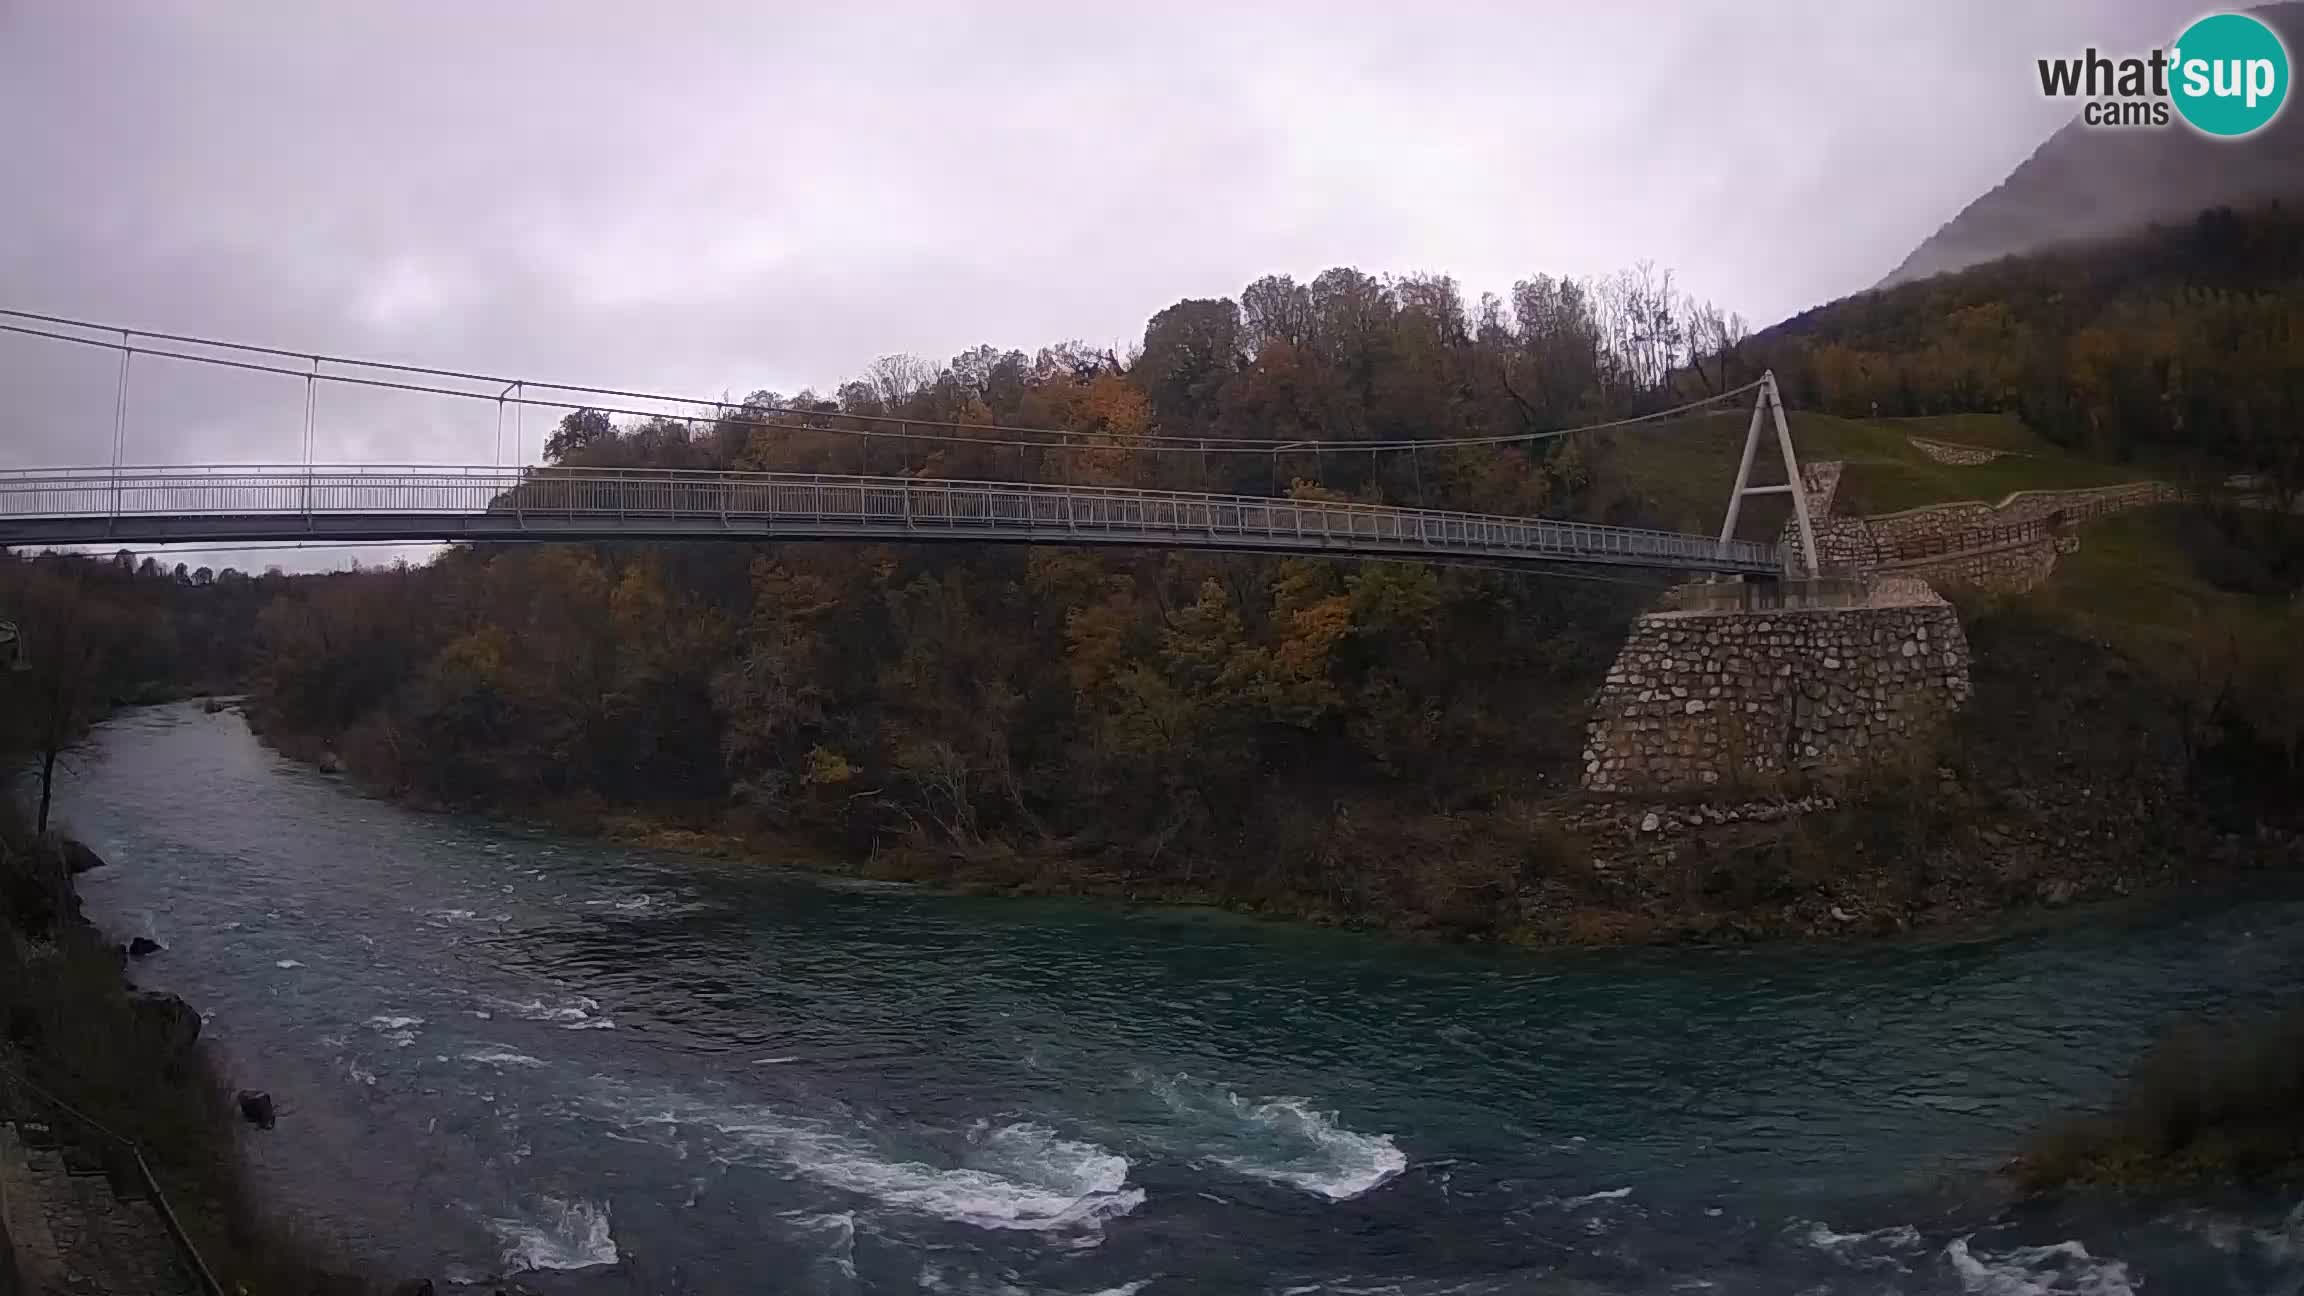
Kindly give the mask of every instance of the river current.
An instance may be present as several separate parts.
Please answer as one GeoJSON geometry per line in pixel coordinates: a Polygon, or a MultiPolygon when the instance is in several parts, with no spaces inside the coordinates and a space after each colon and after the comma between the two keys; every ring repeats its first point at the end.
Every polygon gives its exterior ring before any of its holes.
{"type": "Polygon", "coordinates": [[[276,1095],[279,1125],[248,1139],[259,1184],[281,1212],[390,1273],[520,1279],[551,1292],[1357,1293],[2295,1293],[2304,1287],[2304,1210],[2273,1196],[2173,1203],[2089,1198],[2011,1210],[1986,1178],[2040,1122],[2108,1098],[2141,1048],[2171,1023],[2258,1008],[2304,985],[2304,901],[2203,902],[1954,939],[1727,951],[1489,952],[1201,915],[1054,902],[958,898],[611,846],[378,802],[259,746],[238,715],[181,705],[131,711],[103,726],[59,795],[62,819],[113,863],[81,879],[91,915],[121,938],[149,934],[166,945],[135,976],[198,1004],[234,1081],[276,1095]]]}

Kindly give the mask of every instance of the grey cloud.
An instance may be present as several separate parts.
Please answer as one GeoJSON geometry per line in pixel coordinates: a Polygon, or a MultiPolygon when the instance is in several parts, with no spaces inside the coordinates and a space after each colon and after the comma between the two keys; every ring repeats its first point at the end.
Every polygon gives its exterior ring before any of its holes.
{"type": "MultiPolygon", "coordinates": [[[[1867,285],[2052,130],[2060,115],[2029,80],[2031,57],[2082,43],[2143,43],[2189,14],[2172,3],[1646,4],[1010,7],[992,17],[939,6],[904,12],[724,3],[341,4],[0,1],[0,304],[382,358],[709,393],[830,386],[892,349],[943,357],[971,344],[1128,343],[1151,313],[1182,297],[1234,293],[1255,274],[1339,265],[1455,272],[1475,294],[1537,271],[1592,273],[1644,257],[1677,268],[1685,285],[1763,322],[1867,285]]],[[[198,377],[139,365],[131,457],[160,461],[294,459],[302,429],[294,383],[198,377]]],[[[107,361],[0,335],[0,465],[103,460],[111,437],[107,361]]],[[[494,414],[333,396],[321,432],[328,458],[486,459],[494,414]]]]}

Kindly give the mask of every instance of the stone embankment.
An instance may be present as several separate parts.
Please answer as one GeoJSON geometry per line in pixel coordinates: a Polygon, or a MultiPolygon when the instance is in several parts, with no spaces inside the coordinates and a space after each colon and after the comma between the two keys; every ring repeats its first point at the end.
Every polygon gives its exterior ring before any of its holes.
{"type": "Polygon", "coordinates": [[[1991,462],[2003,456],[2006,452],[1994,449],[1936,441],[1919,437],[1908,437],[1908,442],[1923,455],[1932,461],[1957,466],[1976,466],[1991,462]]]}
{"type": "Polygon", "coordinates": [[[2163,482],[2139,482],[2098,488],[2015,492],[1996,504],[1965,500],[1861,518],[1875,542],[1886,548],[1931,546],[1955,543],[1964,536],[2080,514],[2098,516],[2156,504],[2181,501],[2184,492],[2163,482]]]}
{"type": "MultiPolygon", "coordinates": [[[[1584,758],[1583,784],[1590,791],[1633,795],[1710,793],[1795,774],[1835,779],[1924,751],[1970,693],[1968,646],[1956,614],[1933,587],[1957,585],[2013,593],[2037,588],[2080,539],[2065,524],[2181,499],[2184,492],[2163,482],[2140,482],[2100,488],[2015,492],[1995,504],[1973,499],[1858,518],[1834,512],[1844,464],[1825,460],[1804,465],[1801,474],[1825,579],[1776,585],[1720,584],[1685,586],[1638,620],[1595,699],[1584,758]]],[[[1953,463],[1986,463],[2000,452],[1914,440],[1930,457],[1953,463]]],[[[1797,524],[1788,520],[1781,538],[1788,554],[1797,551],[1797,524]]]]}
{"type": "MultiPolygon", "coordinates": [[[[1596,698],[1584,754],[1583,784],[1590,791],[1632,795],[1704,793],[1796,774],[1835,780],[1922,752],[1970,695],[1968,647],[1956,614],[1931,586],[1960,585],[2009,592],[2035,589],[2079,540],[2062,523],[2180,499],[2179,489],[2156,481],[2080,490],[2017,492],[1996,503],[1963,501],[1865,517],[1839,516],[1834,509],[1844,465],[1827,460],[1803,466],[1802,477],[1826,580],[1781,585],[1720,584],[1683,587],[1664,607],[1639,618],[1596,698]]],[[[1799,537],[1790,521],[1782,538],[1789,553],[1799,537]]]]}
{"type": "MultiPolygon", "coordinates": [[[[1640,616],[1597,696],[1584,755],[1584,786],[1596,792],[1648,794],[1706,790],[1797,774],[1836,779],[1922,747],[1969,696],[1968,647],[1955,611],[1920,583],[1906,580],[1879,583],[1846,582],[1839,597],[1806,607],[1665,609],[1640,616]]],[[[1730,591],[1760,588],[1726,584],[1711,589],[1730,591]]]]}
{"type": "MultiPolygon", "coordinates": [[[[2073,552],[2079,539],[2051,524],[2061,519],[2078,521],[2185,498],[2180,488],[2154,480],[2097,488],[2015,492],[1995,504],[1980,500],[1961,501],[1866,516],[1839,515],[1833,510],[1844,465],[1829,460],[1802,466],[1820,560],[1826,571],[1858,575],[1891,572],[1918,577],[1938,585],[1959,585],[2018,594],[2038,587],[2053,570],[2057,554],[2073,552]]],[[[1795,526],[1788,522],[1779,540],[1789,548],[1799,542],[1795,526]]]]}
{"type": "MultiPolygon", "coordinates": [[[[200,1285],[186,1270],[152,1201],[120,1190],[99,1164],[78,1163],[43,1122],[0,1120],[0,1266],[9,1266],[25,1293],[91,1293],[102,1296],[200,1296],[200,1285]]],[[[10,1275],[0,1272],[0,1291],[19,1290],[6,1287],[10,1275]]]]}

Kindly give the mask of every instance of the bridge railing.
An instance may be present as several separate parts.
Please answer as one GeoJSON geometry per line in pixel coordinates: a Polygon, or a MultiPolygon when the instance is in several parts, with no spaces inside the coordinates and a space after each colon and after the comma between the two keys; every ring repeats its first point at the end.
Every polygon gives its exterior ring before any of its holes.
{"type": "MultiPolygon", "coordinates": [[[[136,1142],[118,1133],[36,1082],[11,1063],[0,1061],[0,1121],[14,1121],[22,1133],[27,1123],[38,1123],[44,1114],[75,1133],[74,1145],[95,1144],[90,1150],[101,1157],[116,1194],[125,1189],[150,1201],[181,1263],[204,1296],[225,1296],[224,1289],[188,1234],[136,1142]]],[[[0,1232],[0,1248],[7,1245],[5,1234],[0,1232]]],[[[0,1254],[0,1266],[9,1258],[0,1254]]]]}
{"type": "Polygon", "coordinates": [[[1272,547],[1391,549],[1595,560],[1734,571],[1773,572],[1780,566],[1777,545],[1597,524],[1340,502],[1087,486],[886,477],[636,469],[554,468],[509,469],[427,465],[193,466],[0,471],[0,520],[213,516],[282,517],[483,517],[519,528],[535,522],[612,521],[643,531],[649,519],[716,522],[749,535],[836,524],[871,533],[1049,533],[1052,543],[1067,533],[1219,544],[1228,539],[1272,547]]]}

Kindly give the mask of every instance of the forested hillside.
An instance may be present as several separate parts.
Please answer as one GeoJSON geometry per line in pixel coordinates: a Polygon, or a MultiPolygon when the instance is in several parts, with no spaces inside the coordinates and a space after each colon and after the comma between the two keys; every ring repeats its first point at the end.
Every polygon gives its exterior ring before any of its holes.
{"type": "Polygon", "coordinates": [[[2304,207],[2275,205],[2247,211],[2217,209],[2117,240],[2012,259],[1830,303],[1770,329],[1746,348],[1746,361],[1774,366],[1793,406],[1859,417],[2010,411],[2052,440],[2102,458],[2262,473],[2291,495],[2304,483],[2304,207]]]}

